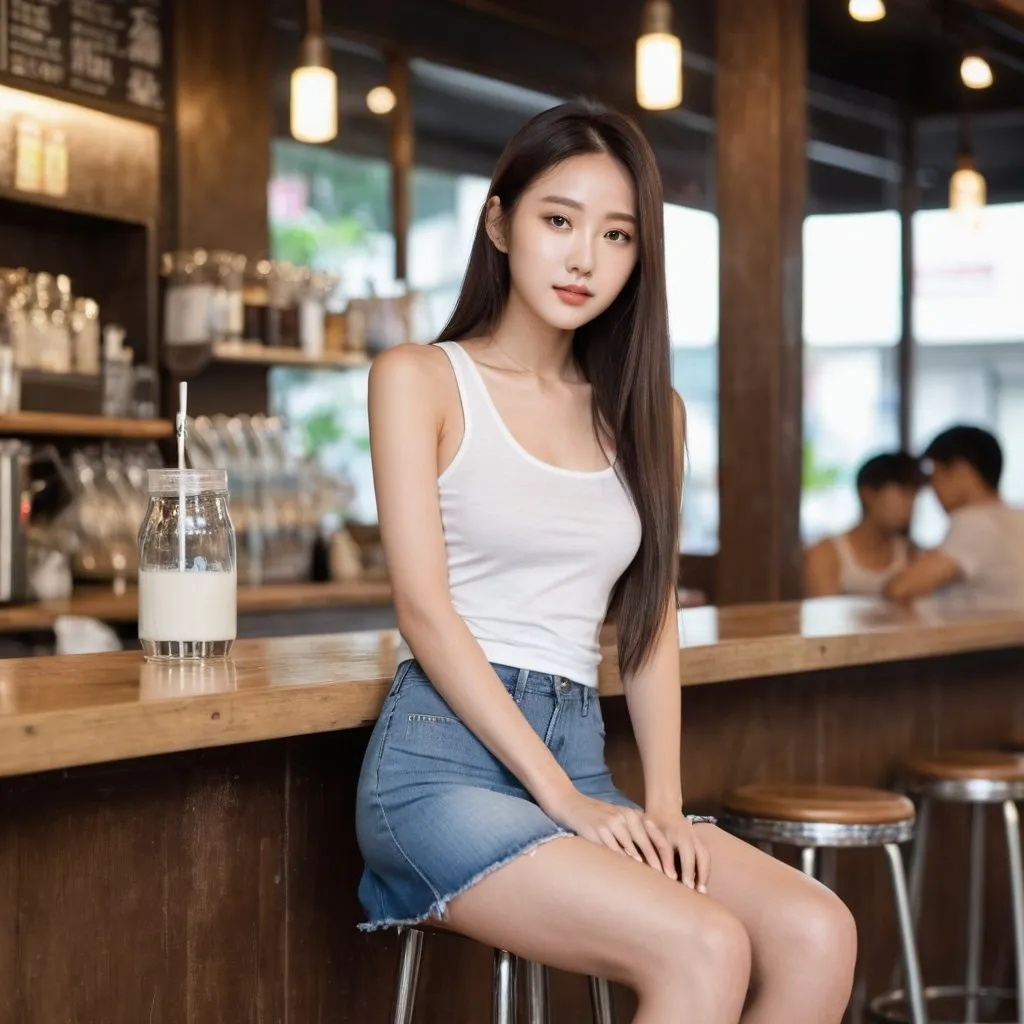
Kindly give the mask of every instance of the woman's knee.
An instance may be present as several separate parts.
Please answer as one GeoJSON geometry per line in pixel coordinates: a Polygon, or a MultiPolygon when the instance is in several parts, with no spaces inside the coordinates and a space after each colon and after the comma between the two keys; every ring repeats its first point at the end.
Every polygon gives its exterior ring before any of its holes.
{"type": "Polygon", "coordinates": [[[745,990],[749,982],[751,966],[751,945],[748,933],[738,918],[707,896],[705,905],[696,913],[691,904],[678,913],[668,914],[658,927],[659,934],[643,966],[638,964],[641,983],[665,984],[706,985],[713,989],[734,988],[745,990]]]}
{"type": "Polygon", "coordinates": [[[801,973],[807,973],[807,967],[812,964],[820,977],[843,989],[851,984],[857,953],[857,928],[853,917],[846,905],[830,890],[815,883],[813,890],[809,891],[805,899],[795,902],[785,910],[786,920],[779,937],[791,953],[793,962],[801,964],[801,973]]]}

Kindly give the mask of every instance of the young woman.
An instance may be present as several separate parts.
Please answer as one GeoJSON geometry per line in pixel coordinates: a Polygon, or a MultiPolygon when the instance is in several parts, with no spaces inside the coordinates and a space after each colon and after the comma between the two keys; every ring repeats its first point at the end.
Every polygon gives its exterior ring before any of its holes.
{"type": "Polygon", "coordinates": [[[670,383],[661,184],[652,152],[631,120],[584,104],[549,109],[521,128],[499,160],[478,228],[461,294],[439,345],[398,347],[375,359],[370,386],[371,447],[380,524],[402,636],[407,647],[368,748],[358,789],[357,835],[367,865],[359,891],[371,928],[436,919],[454,931],[557,968],[619,980],[639,993],[637,1024],[770,1024],[826,1024],[840,1020],[850,992],[857,935],[849,912],[829,890],[706,822],[694,824],[683,812],[680,772],[680,689],[675,589],[684,417],[670,383]],[[645,779],[642,809],[616,790],[604,761],[602,717],[596,694],[599,628],[608,613],[617,623],[619,660],[645,779]]]}
{"type": "Polygon", "coordinates": [[[858,471],[856,485],[862,509],[861,521],[847,532],[821,541],[808,550],[805,557],[805,597],[844,595],[882,596],[888,582],[909,564],[915,551],[908,537],[916,498],[923,481],[919,461],[905,451],[878,455],[868,460],[858,471]]]}

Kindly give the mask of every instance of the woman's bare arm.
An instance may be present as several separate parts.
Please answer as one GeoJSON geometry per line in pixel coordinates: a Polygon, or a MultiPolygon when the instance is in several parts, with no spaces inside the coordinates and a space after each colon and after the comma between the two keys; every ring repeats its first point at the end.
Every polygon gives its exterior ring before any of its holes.
{"type": "Polygon", "coordinates": [[[841,591],[841,577],[840,566],[834,543],[830,540],[826,539],[813,546],[805,555],[804,564],[804,597],[809,598],[840,595],[841,591]]]}
{"type": "Polygon", "coordinates": [[[544,810],[555,807],[575,787],[509,695],[466,625],[452,605],[438,495],[438,445],[444,425],[444,398],[455,386],[445,353],[427,346],[403,345],[377,356],[370,373],[369,410],[373,472],[381,536],[393,589],[399,629],[429,678],[462,721],[520,781],[544,810]]]}

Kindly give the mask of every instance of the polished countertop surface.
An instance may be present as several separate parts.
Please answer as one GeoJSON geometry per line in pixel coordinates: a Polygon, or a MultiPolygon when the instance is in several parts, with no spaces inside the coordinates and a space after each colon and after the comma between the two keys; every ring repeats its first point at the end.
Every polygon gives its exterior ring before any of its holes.
{"type": "MultiPolygon", "coordinates": [[[[172,666],[146,663],[138,653],[0,660],[0,776],[359,727],[373,721],[386,694],[396,664],[397,634],[388,631],[238,642],[228,661],[172,666]]],[[[679,615],[681,681],[686,686],[1024,645],[1024,615],[931,619],[865,599],[830,598],[795,603],[682,610],[679,615]]],[[[600,686],[603,695],[622,693],[611,644],[606,647],[600,686]]]]}
{"type": "MultiPolygon", "coordinates": [[[[390,583],[385,579],[367,579],[341,582],[268,584],[257,587],[240,586],[238,590],[238,610],[240,614],[281,611],[305,608],[353,605],[390,605],[392,598],[390,583]]],[[[138,597],[136,588],[130,588],[118,595],[109,587],[84,587],[67,598],[0,607],[0,634],[50,629],[58,617],[67,615],[92,617],[105,622],[117,624],[135,622],[138,616],[138,597]]]]}

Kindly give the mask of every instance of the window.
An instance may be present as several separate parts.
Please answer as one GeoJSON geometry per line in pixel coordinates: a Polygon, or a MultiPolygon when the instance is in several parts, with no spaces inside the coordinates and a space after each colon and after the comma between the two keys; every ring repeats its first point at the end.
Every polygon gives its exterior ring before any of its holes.
{"type": "Polygon", "coordinates": [[[673,204],[665,204],[666,274],[669,298],[669,323],[673,384],[685,402],[687,411],[687,471],[684,497],[681,547],[686,553],[713,554],[718,548],[719,503],[718,486],[718,220],[710,213],[673,204]]]}
{"type": "Polygon", "coordinates": [[[410,287],[421,296],[418,312],[426,340],[437,336],[447,321],[456,301],[468,260],[480,212],[487,197],[489,178],[478,175],[454,173],[419,167],[414,169],[412,180],[413,191],[412,216],[409,235],[408,266],[410,287]]]}
{"type": "MultiPolygon", "coordinates": [[[[912,416],[912,441],[920,450],[938,432],[955,423],[969,423],[991,429],[1003,445],[1005,460],[1002,491],[1007,501],[1024,504],[1024,288],[1024,250],[1019,242],[1024,235],[1024,204],[990,205],[977,220],[942,209],[918,212],[914,220],[916,264],[914,305],[917,342],[912,416]]],[[[924,545],[937,544],[946,530],[946,516],[928,491],[919,503],[914,525],[915,540],[924,545]]]]}
{"type": "Polygon", "coordinates": [[[901,333],[901,252],[899,215],[891,211],[877,213],[810,216],[804,223],[804,470],[801,507],[802,531],[806,544],[853,526],[860,512],[854,484],[857,468],[872,454],[899,446],[898,345],[901,333]]]}

